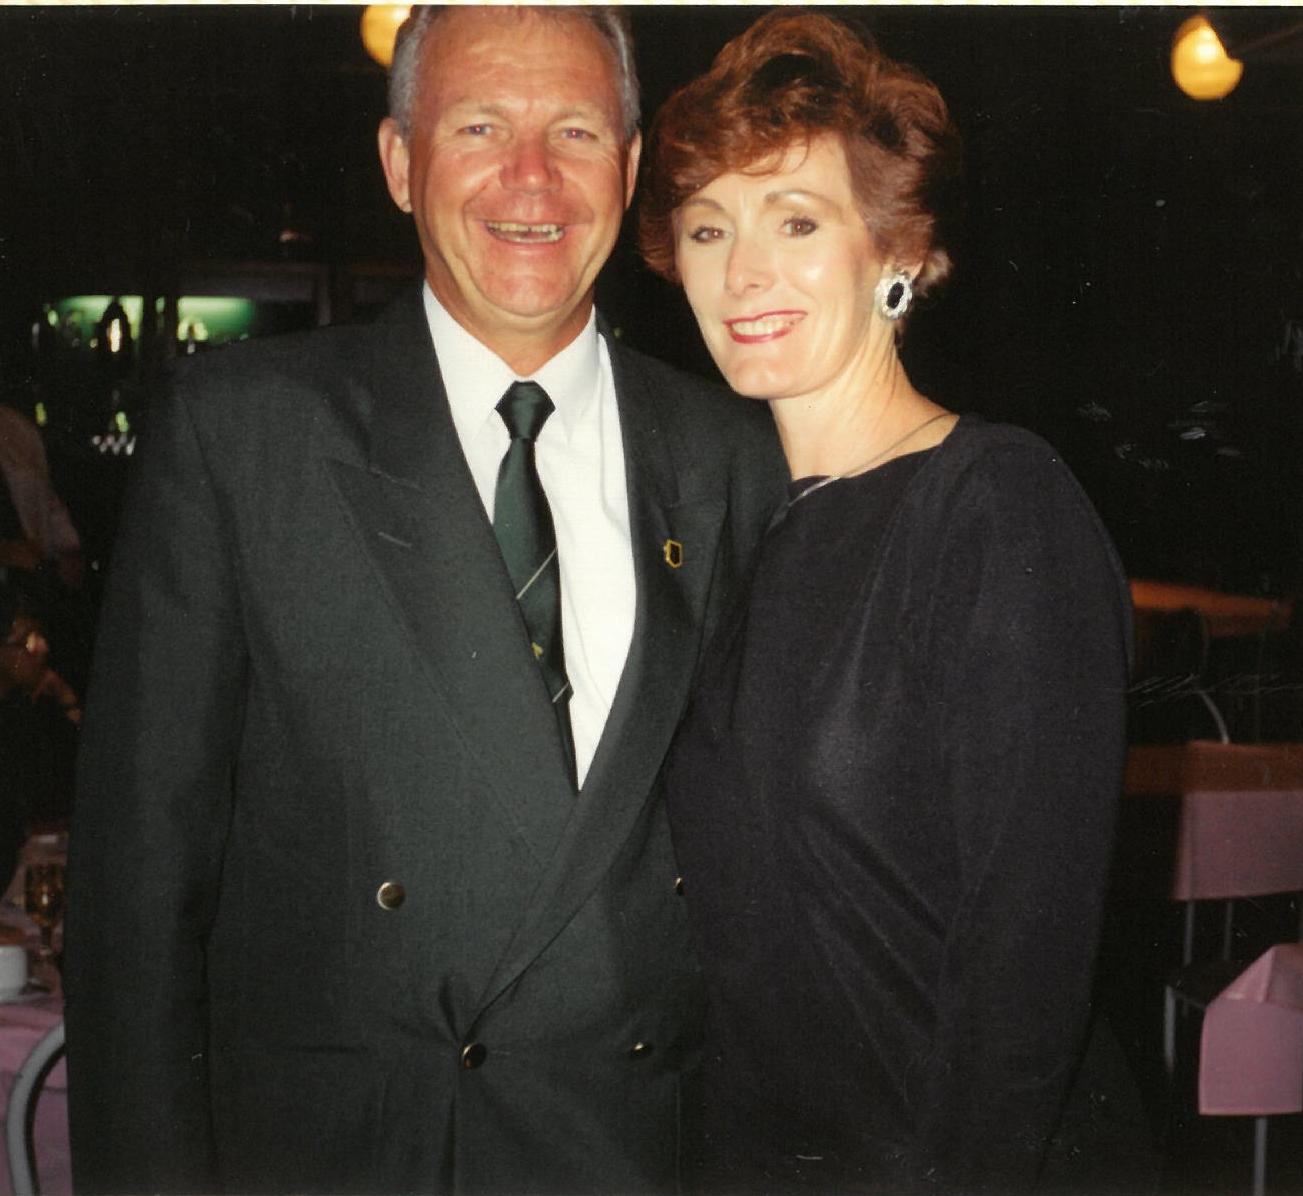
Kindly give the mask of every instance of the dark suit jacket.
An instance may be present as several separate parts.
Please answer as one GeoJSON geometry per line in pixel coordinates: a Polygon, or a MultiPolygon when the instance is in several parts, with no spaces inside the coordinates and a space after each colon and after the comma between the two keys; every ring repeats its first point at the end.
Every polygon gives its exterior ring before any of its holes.
{"type": "Polygon", "coordinates": [[[656,781],[683,706],[705,632],[720,617],[781,490],[781,462],[766,411],[611,343],[626,455],[637,588],[634,640],[603,738],[580,797],[571,792],[552,716],[499,553],[456,439],[419,301],[410,296],[373,327],[330,329],[224,351],[187,372],[153,419],[114,563],[86,719],[71,855],[66,987],[74,1170],[80,1191],[640,1192],[676,1186],[678,1078],[696,1048],[700,1000],[656,781]],[[665,540],[682,544],[680,568],[666,563],[665,540]]]}

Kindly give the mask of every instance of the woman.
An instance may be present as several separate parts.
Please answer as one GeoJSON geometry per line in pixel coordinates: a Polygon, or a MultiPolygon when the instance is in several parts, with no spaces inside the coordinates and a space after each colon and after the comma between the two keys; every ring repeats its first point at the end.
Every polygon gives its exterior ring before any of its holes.
{"type": "Polygon", "coordinates": [[[913,388],[895,351],[906,310],[949,271],[938,206],[955,180],[958,145],[936,88],[828,16],[774,12],[727,45],[708,74],[674,95],[658,116],[641,232],[652,268],[683,285],[712,355],[734,390],[769,403],[793,475],[788,506],[761,548],[746,607],[714,643],[668,769],[671,824],[711,1003],[704,1095],[706,1185],[729,1191],[1018,1191],[1036,1181],[1081,1052],[1123,755],[1129,609],[1125,582],[1098,518],[1053,449],[1029,433],[949,413],[913,388]]]}

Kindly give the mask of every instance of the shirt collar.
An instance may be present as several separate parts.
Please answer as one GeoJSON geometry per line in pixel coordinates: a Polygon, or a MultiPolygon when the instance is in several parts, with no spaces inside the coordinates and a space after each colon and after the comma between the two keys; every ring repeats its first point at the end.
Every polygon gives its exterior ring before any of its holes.
{"type": "MultiPolygon", "coordinates": [[[[497,420],[495,405],[513,381],[523,380],[496,354],[465,329],[443,308],[426,282],[423,291],[425,312],[455,424],[463,442],[469,442],[490,419],[497,420]]],[[[576,338],[529,377],[549,393],[568,440],[593,409],[599,398],[600,360],[595,311],[591,311],[586,325],[576,338]]]]}

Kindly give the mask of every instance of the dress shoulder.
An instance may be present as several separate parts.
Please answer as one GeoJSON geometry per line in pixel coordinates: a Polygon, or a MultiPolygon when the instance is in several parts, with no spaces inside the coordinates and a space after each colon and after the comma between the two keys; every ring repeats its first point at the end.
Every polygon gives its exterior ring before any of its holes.
{"type": "Polygon", "coordinates": [[[1059,452],[1039,435],[1026,429],[1010,424],[988,421],[978,416],[963,415],[948,438],[942,442],[938,458],[951,471],[958,474],[976,465],[992,467],[1023,461],[1031,468],[1038,464],[1047,468],[1067,470],[1059,452]]]}
{"type": "Polygon", "coordinates": [[[1130,655],[1130,600],[1126,575],[1111,538],[1090,500],[1057,450],[1036,434],[1019,428],[965,416],[940,448],[929,470],[921,471],[907,500],[910,507],[908,549],[911,571],[929,595],[929,610],[987,607],[995,618],[1018,623],[1036,609],[1090,611],[1130,655]]]}
{"type": "Polygon", "coordinates": [[[1022,428],[965,415],[939,447],[932,468],[921,472],[918,480],[927,506],[945,520],[964,513],[975,514],[986,509],[1010,530],[1026,522],[1052,531],[1058,520],[1065,520],[1064,533],[1076,530],[1102,540],[1112,554],[1112,544],[1087,495],[1057,449],[1035,433],[1022,428]]]}

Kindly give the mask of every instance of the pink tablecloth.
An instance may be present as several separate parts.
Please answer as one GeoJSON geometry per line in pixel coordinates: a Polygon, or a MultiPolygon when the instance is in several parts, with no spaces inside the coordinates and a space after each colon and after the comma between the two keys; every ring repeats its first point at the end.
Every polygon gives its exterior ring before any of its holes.
{"type": "Polygon", "coordinates": [[[1198,741],[1176,746],[1133,747],[1129,753],[1125,788],[1129,796],[1142,800],[1158,797],[1177,798],[1180,804],[1176,857],[1170,893],[1177,900],[1238,897],[1265,893],[1303,890],[1303,744],[1240,745],[1198,741]]]}
{"type": "Polygon", "coordinates": [[[1262,1115],[1303,1111],[1303,943],[1274,946],[1251,965],[1208,1006],[1203,1024],[1199,1079],[1200,1111],[1205,1114],[1262,1115]]]}

